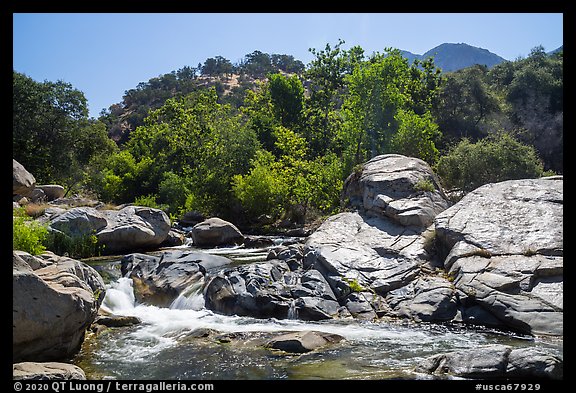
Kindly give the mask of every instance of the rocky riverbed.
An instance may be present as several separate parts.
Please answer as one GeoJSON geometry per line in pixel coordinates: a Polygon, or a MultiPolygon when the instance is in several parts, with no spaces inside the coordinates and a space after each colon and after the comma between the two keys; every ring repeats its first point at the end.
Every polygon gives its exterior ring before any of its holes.
{"type": "MultiPolygon", "coordinates": [[[[252,244],[231,224],[214,219],[194,225],[191,244],[149,253],[129,253],[109,263],[117,270],[108,277],[105,289],[93,272],[54,254],[35,257],[19,254],[14,256],[15,303],[16,361],[56,360],[81,350],[74,360],[90,378],[204,378],[209,379],[326,378],[538,378],[563,379],[563,177],[514,180],[479,187],[455,204],[448,200],[432,170],[423,161],[398,155],[386,155],[373,158],[346,180],[342,198],[348,201],[348,211],[332,216],[300,243],[281,246],[263,239],[252,244]],[[38,317],[25,311],[26,296],[36,297],[18,284],[30,281],[71,298],[85,312],[75,332],[50,332],[71,338],[63,348],[33,351],[43,333],[19,334],[26,324],[38,317]],[[92,326],[87,339],[83,340],[87,327],[92,326]],[[426,181],[433,189],[418,186],[426,181]],[[117,320],[128,317],[129,324],[117,320]]],[[[54,229],[70,234],[88,228],[110,246],[113,232],[127,233],[113,250],[143,249],[166,243],[170,229],[159,210],[129,206],[114,214],[83,209],[52,212],[46,219],[54,229]]],[[[43,303],[37,312],[48,320],[63,316],[50,311],[52,305],[43,303]]]]}

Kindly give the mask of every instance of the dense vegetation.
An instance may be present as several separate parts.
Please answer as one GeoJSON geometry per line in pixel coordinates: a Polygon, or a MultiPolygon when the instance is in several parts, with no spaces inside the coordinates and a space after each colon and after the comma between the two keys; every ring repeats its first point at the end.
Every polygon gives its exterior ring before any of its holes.
{"type": "Polygon", "coordinates": [[[394,49],[366,56],[360,46],[344,49],[342,40],[333,47],[329,44],[322,50],[310,49],[315,58],[306,66],[291,56],[253,52],[236,66],[222,56],[154,78],[126,92],[122,103],[114,104],[97,119],[88,119],[84,95],[64,82],[37,82],[14,71],[14,112],[13,155],[43,183],[58,182],[76,190],[95,193],[102,201],[119,203],[132,202],[161,207],[173,217],[192,210],[233,220],[240,224],[263,223],[281,219],[299,223],[339,210],[342,181],[357,165],[380,153],[399,153],[424,159],[437,170],[446,187],[468,191],[487,182],[516,178],[541,176],[546,169],[562,173],[563,83],[562,52],[549,56],[539,46],[525,59],[502,63],[490,69],[478,65],[445,75],[430,60],[410,62],[394,49]]]}

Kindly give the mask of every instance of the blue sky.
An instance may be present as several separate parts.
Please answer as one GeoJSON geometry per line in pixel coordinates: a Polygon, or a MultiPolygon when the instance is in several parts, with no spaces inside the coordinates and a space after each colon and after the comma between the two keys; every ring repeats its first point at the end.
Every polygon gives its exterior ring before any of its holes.
{"type": "Polygon", "coordinates": [[[13,69],[40,81],[64,80],[83,92],[87,98],[91,116],[97,117],[101,110],[121,101],[124,92],[153,77],[179,69],[186,65],[195,66],[207,58],[221,55],[234,63],[255,50],[269,53],[288,54],[307,63],[313,58],[307,48],[322,49],[328,43],[335,45],[340,37],[345,41],[345,50],[355,45],[361,45],[367,54],[393,46],[419,55],[442,43],[465,43],[486,49],[509,60],[527,56],[532,48],[541,44],[547,52],[563,45],[563,15],[559,13],[451,13],[445,14],[419,13],[241,13],[156,14],[72,13],[15,13],[13,17],[13,69]]]}

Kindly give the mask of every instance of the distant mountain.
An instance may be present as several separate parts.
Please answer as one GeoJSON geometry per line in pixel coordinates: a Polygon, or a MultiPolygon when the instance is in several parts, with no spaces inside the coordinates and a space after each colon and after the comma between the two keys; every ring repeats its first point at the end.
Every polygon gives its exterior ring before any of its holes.
{"type": "Polygon", "coordinates": [[[451,72],[477,64],[485,65],[489,68],[507,60],[487,50],[462,43],[455,44],[453,43],[443,43],[421,55],[417,55],[407,51],[401,51],[402,55],[406,57],[410,61],[417,59],[422,60],[430,57],[434,57],[434,62],[437,67],[441,68],[443,72],[451,72]]]}
{"type": "Polygon", "coordinates": [[[402,50],[400,50],[402,56],[408,59],[410,63],[417,59],[420,60],[422,59],[422,55],[415,54],[408,51],[402,50]]]}
{"type": "Polygon", "coordinates": [[[547,53],[549,55],[553,55],[561,51],[563,51],[563,45],[558,48],[554,50],[547,53]]]}

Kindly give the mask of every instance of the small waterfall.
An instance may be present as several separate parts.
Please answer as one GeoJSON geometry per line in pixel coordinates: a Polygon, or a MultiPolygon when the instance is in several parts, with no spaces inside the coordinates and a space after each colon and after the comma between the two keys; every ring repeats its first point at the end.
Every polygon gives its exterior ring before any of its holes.
{"type": "Polygon", "coordinates": [[[287,315],[288,319],[294,320],[298,319],[298,310],[296,306],[296,299],[293,299],[290,304],[287,315]]]}
{"type": "Polygon", "coordinates": [[[202,294],[202,288],[204,283],[203,279],[196,282],[191,285],[176,298],[171,304],[169,308],[171,309],[186,310],[194,310],[199,311],[203,309],[205,304],[204,298],[202,294]]]}
{"type": "Polygon", "coordinates": [[[132,310],[135,306],[135,298],[132,283],[132,279],[126,277],[122,277],[112,284],[107,288],[105,297],[102,306],[105,310],[113,313],[124,310],[132,310]]]}

